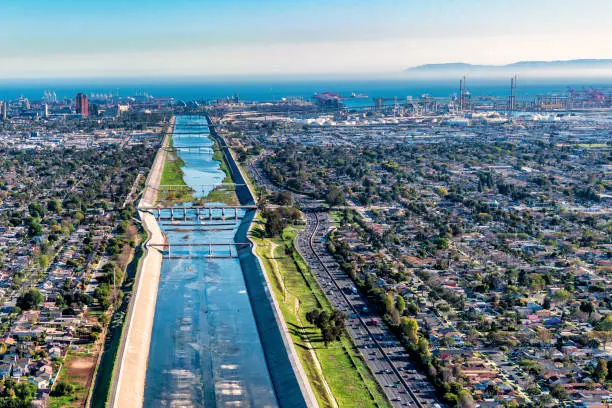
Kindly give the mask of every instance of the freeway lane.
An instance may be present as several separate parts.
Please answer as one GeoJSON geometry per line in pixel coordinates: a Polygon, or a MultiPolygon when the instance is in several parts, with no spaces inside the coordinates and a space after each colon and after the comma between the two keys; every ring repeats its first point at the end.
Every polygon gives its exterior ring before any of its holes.
{"type": "MultiPolygon", "coordinates": [[[[344,312],[347,316],[347,332],[352,338],[376,379],[393,405],[397,407],[437,407],[443,405],[438,399],[434,388],[425,375],[416,371],[416,367],[409,360],[406,350],[386,326],[368,326],[364,323],[379,316],[372,313],[364,313],[363,308],[368,305],[367,299],[361,295],[352,293],[353,282],[340,268],[338,262],[329,254],[325,245],[324,238],[330,226],[327,212],[315,212],[322,204],[303,195],[292,194],[294,200],[303,211],[307,222],[305,229],[297,236],[296,247],[307,262],[317,281],[335,308],[344,312]]],[[[268,191],[285,191],[273,184],[258,166],[256,161],[251,161],[248,167],[254,180],[268,191]]]]}
{"type": "MultiPolygon", "coordinates": [[[[425,407],[434,407],[438,404],[433,387],[424,375],[418,373],[413,364],[409,362],[403,347],[391,332],[384,326],[374,326],[365,324],[377,315],[362,311],[367,304],[367,300],[358,294],[352,294],[353,283],[347,275],[341,271],[337,262],[328,254],[323,239],[329,226],[326,213],[306,212],[307,227],[298,238],[297,247],[309,264],[320,285],[336,308],[347,314],[347,331],[354,340],[362,355],[379,382],[385,393],[394,406],[425,407]]],[[[304,202],[304,207],[311,203],[304,202]]]]}

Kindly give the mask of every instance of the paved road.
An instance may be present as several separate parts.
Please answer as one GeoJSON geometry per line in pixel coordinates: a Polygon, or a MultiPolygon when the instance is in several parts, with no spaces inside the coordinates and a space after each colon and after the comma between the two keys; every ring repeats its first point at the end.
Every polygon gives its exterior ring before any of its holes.
{"type": "MultiPolygon", "coordinates": [[[[434,388],[425,375],[416,371],[416,367],[409,361],[407,353],[395,336],[384,324],[372,325],[372,319],[379,320],[378,316],[372,313],[366,298],[359,294],[354,294],[351,290],[355,284],[340,268],[338,263],[328,252],[324,240],[330,225],[327,212],[316,212],[322,203],[294,193],[293,198],[304,212],[307,221],[306,227],[298,236],[296,243],[299,251],[308,263],[319,284],[336,309],[344,312],[347,316],[347,332],[353,339],[367,364],[393,405],[397,407],[432,407],[443,406],[437,397],[434,388]]],[[[248,167],[256,183],[270,191],[282,191],[281,188],[271,183],[254,161],[248,167]]]]}
{"type": "MultiPolygon", "coordinates": [[[[347,316],[347,330],[355,342],[365,360],[394,406],[433,407],[439,404],[433,387],[424,375],[416,371],[416,367],[410,362],[403,346],[384,324],[372,325],[372,319],[379,321],[378,316],[374,314],[368,306],[367,299],[358,293],[354,294],[352,290],[354,283],[340,268],[338,263],[327,251],[324,238],[329,227],[329,221],[326,213],[305,212],[307,223],[305,230],[298,236],[297,247],[309,264],[319,283],[336,309],[344,312],[347,316]]],[[[302,208],[310,206],[305,201],[302,208]]]]}

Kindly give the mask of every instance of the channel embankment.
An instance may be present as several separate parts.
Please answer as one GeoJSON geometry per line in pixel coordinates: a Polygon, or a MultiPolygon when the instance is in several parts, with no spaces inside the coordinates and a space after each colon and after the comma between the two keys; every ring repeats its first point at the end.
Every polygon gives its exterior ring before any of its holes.
{"type": "MultiPolygon", "coordinates": [[[[155,218],[151,213],[139,211],[140,218],[148,234],[148,238],[145,244],[145,253],[136,276],[132,301],[129,308],[117,359],[109,401],[109,406],[116,408],[136,408],[142,406],[144,398],[145,380],[151,336],[155,313],[155,309],[162,262],[162,253],[149,245],[150,242],[159,243],[165,242],[165,238],[155,218]]],[[[163,148],[168,146],[176,118],[172,117],[162,142],[162,147],[158,151],[148,176],[142,198],[139,203],[139,208],[154,205],[157,197],[157,191],[164,167],[166,150],[163,148]]]]}
{"type": "MultiPolygon", "coordinates": [[[[283,318],[280,308],[273,295],[271,284],[264,272],[261,260],[257,256],[253,248],[246,247],[239,250],[239,257],[248,293],[271,378],[280,407],[319,407],[316,398],[301,364],[287,326],[283,318]]],[[[226,142],[217,132],[215,126],[210,126],[211,134],[221,148],[232,178],[237,185],[236,192],[241,205],[255,205],[255,199],[248,183],[237,164],[226,142]]],[[[236,233],[235,242],[245,242],[250,241],[248,237],[254,219],[257,214],[257,210],[251,210],[246,213],[236,233]]],[[[212,125],[211,119],[207,116],[208,124],[212,125]]]]}

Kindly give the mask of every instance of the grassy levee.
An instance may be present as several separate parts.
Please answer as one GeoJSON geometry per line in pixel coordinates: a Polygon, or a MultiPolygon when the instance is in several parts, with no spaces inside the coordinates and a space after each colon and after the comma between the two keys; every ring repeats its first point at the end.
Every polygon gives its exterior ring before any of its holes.
{"type": "Polygon", "coordinates": [[[358,353],[350,338],[344,336],[341,341],[332,343],[325,347],[318,329],[309,324],[306,319],[306,313],[316,308],[331,311],[332,307],[329,301],[321,290],[305,262],[294,248],[294,240],[298,232],[294,227],[287,227],[283,233],[282,238],[265,238],[258,236],[251,237],[256,243],[257,253],[262,261],[265,271],[273,287],[273,291],[289,329],[299,357],[318,402],[321,407],[334,407],[334,401],[340,407],[390,407],[389,403],[382,393],[372,375],[358,353]],[[333,395],[328,395],[327,386],[333,395]]]}
{"type": "Polygon", "coordinates": [[[90,406],[93,408],[103,408],[107,406],[112,380],[115,374],[116,362],[119,348],[125,325],[125,320],[133,288],[135,277],[144,254],[143,246],[147,239],[147,233],[142,231],[139,238],[140,244],[136,247],[132,261],[126,267],[125,279],[121,289],[124,294],[121,305],[115,311],[112,316],[107,333],[105,344],[95,380],[90,406]]]}
{"type": "MultiPolygon", "coordinates": [[[[225,203],[231,205],[238,205],[239,201],[236,192],[235,186],[218,186],[211,191],[202,201],[225,203]]],[[[222,183],[234,183],[233,179],[225,158],[217,143],[213,138],[214,143],[213,148],[213,155],[212,159],[219,162],[220,169],[224,172],[225,176],[222,183]]]]}
{"type": "MultiPolygon", "coordinates": [[[[177,202],[192,201],[193,197],[192,195],[193,191],[186,183],[184,180],[184,174],[182,168],[185,164],[185,163],[176,152],[166,151],[166,156],[160,182],[161,185],[169,185],[178,186],[179,190],[173,191],[159,191],[157,199],[161,202],[177,202]]],[[[169,146],[172,147],[173,143],[171,135],[169,141],[169,146]]]]}

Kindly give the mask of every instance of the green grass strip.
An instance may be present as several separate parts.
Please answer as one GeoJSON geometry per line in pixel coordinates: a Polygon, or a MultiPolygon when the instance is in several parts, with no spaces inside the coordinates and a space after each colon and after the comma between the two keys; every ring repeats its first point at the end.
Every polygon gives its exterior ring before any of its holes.
{"type": "Polygon", "coordinates": [[[301,257],[293,248],[293,242],[298,232],[295,228],[286,228],[282,238],[269,239],[252,237],[257,245],[257,251],[273,287],[273,291],[290,332],[300,360],[319,403],[321,407],[331,407],[332,403],[327,394],[324,383],[326,381],[339,407],[386,407],[390,406],[364,362],[349,338],[345,337],[339,342],[334,342],[325,347],[318,329],[307,323],[306,313],[316,308],[320,308],[328,311],[332,310],[331,304],[318,286],[314,277],[301,257]],[[317,368],[314,359],[308,348],[308,339],[312,345],[321,368],[321,372],[317,368]]]}

